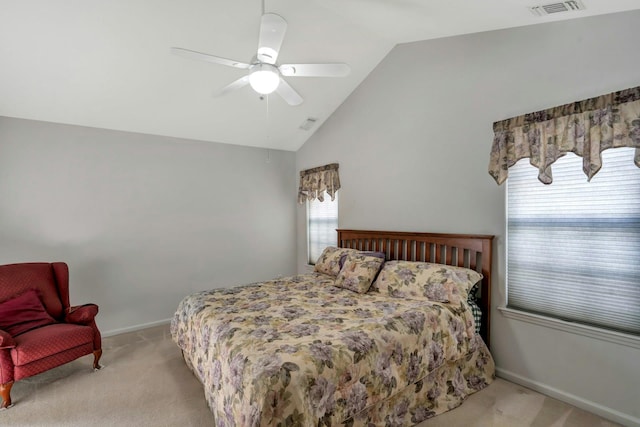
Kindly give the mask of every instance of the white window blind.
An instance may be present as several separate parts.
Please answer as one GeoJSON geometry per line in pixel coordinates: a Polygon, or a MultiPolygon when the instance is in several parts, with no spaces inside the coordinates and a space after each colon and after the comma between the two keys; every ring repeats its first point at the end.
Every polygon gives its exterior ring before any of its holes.
{"type": "Polygon", "coordinates": [[[527,158],[510,168],[507,191],[508,197],[507,279],[508,287],[508,307],[595,326],[640,335],[640,169],[633,164],[634,148],[619,148],[603,151],[603,168],[589,183],[582,171],[582,158],[569,153],[552,166],[554,180],[552,185],[543,185],[537,179],[538,170],[528,164],[527,158]]]}
{"type": "Polygon", "coordinates": [[[338,193],[336,193],[334,202],[327,195],[322,203],[316,199],[308,201],[307,207],[308,217],[307,225],[308,237],[308,263],[314,265],[324,249],[328,246],[337,246],[338,210],[338,193]]]}

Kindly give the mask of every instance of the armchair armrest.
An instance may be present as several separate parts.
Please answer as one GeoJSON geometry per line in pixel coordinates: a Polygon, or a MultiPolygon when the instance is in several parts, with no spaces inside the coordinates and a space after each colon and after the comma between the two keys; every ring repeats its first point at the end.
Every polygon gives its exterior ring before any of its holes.
{"type": "Polygon", "coordinates": [[[16,346],[15,340],[13,338],[9,333],[5,331],[0,329],[0,349],[4,349],[13,348],[16,346]]]}
{"type": "Polygon", "coordinates": [[[85,305],[69,307],[65,313],[64,323],[68,323],[86,325],[88,325],[92,323],[99,310],[97,304],[83,304],[85,305]]]}

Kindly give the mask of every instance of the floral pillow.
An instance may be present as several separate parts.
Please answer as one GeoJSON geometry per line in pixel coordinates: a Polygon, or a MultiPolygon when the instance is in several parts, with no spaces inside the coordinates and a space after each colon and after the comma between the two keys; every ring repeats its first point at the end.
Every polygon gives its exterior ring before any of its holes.
{"type": "MultiPolygon", "coordinates": [[[[380,258],[384,261],[385,257],[385,253],[384,252],[374,251],[357,251],[358,255],[359,254],[380,258]]],[[[351,252],[345,252],[340,258],[339,264],[340,268],[341,270],[343,266],[347,257],[351,252]]]]}
{"type": "Polygon", "coordinates": [[[339,274],[341,268],[340,265],[340,259],[343,254],[358,252],[355,249],[339,248],[332,246],[328,247],[326,247],[316,262],[314,269],[317,272],[329,275],[335,277],[339,274]]]}
{"type": "Polygon", "coordinates": [[[344,288],[359,293],[366,293],[373,282],[384,260],[379,257],[358,253],[349,253],[344,260],[344,264],[337,277],[335,282],[335,286],[344,288]]]}
{"type": "Polygon", "coordinates": [[[388,261],[383,268],[371,289],[377,290],[383,294],[398,298],[426,298],[432,301],[456,304],[467,300],[469,292],[477,282],[481,280],[483,276],[479,273],[470,269],[440,264],[435,264],[423,262],[399,261],[388,261]]]}

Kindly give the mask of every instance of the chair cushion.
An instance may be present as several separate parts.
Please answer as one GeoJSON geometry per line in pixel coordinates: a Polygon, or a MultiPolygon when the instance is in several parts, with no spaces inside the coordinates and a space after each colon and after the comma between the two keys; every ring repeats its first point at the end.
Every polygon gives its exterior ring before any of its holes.
{"type": "Polygon", "coordinates": [[[15,337],[16,347],[11,349],[11,353],[14,365],[19,366],[27,364],[33,361],[37,360],[89,343],[93,343],[93,329],[89,326],[58,323],[35,329],[15,337]]]}
{"type": "Polygon", "coordinates": [[[18,335],[39,327],[52,324],[56,322],[48,313],[45,309],[35,289],[31,289],[23,293],[10,299],[0,303],[0,329],[4,330],[14,337],[18,335]]]}

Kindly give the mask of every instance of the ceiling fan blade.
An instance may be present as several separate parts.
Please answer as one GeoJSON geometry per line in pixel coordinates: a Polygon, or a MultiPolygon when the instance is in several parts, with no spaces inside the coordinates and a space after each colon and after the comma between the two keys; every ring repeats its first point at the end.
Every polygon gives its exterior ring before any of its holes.
{"type": "Polygon", "coordinates": [[[275,91],[290,105],[295,106],[299,105],[303,102],[303,98],[283,79],[281,77],[278,87],[275,91]]]}
{"type": "Polygon", "coordinates": [[[283,41],[287,26],[286,21],[279,15],[271,13],[262,15],[261,22],[257,58],[259,61],[271,64],[275,64],[283,41]]]}
{"type": "Polygon", "coordinates": [[[282,75],[287,76],[318,77],[342,77],[347,76],[350,72],[350,65],[343,63],[327,63],[323,64],[283,64],[278,67],[282,75]]]}
{"type": "Polygon", "coordinates": [[[221,96],[231,91],[242,88],[243,87],[249,83],[249,75],[246,75],[224,87],[221,89],[213,93],[213,96],[216,97],[221,96]]]}
{"type": "Polygon", "coordinates": [[[243,69],[249,69],[250,65],[245,63],[240,62],[203,53],[182,48],[172,47],[171,50],[172,53],[186,58],[205,61],[219,64],[233,67],[243,69]]]}

